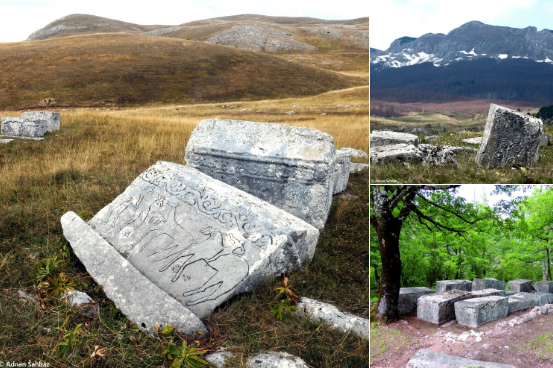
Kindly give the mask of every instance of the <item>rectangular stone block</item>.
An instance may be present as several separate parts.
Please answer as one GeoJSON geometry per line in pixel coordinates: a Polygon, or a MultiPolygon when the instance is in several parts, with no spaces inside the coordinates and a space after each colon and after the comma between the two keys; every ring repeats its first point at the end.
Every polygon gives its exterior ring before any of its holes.
{"type": "Polygon", "coordinates": [[[437,293],[435,291],[429,288],[425,287],[410,287],[408,288],[400,288],[400,291],[398,305],[399,314],[404,315],[413,313],[417,311],[417,302],[420,297],[425,295],[437,293]]]}
{"type": "Polygon", "coordinates": [[[517,368],[516,366],[484,361],[479,361],[472,359],[450,355],[425,349],[420,349],[409,361],[405,368],[464,368],[468,367],[479,368],[517,368]]]}
{"type": "Polygon", "coordinates": [[[1,117],[1,134],[8,137],[27,138],[40,138],[44,136],[46,132],[47,124],[46,120],[37,120],[29,121],[23,118],[15,117],[1,117]]]}
{"type": "Polygon", "coordinates": [[[418,149],[414,145],[408,144],[392,144],[394,145],[380,146],[374,147],[370,149],[369,153],[371,164],[381,164],[399,162],[421,162],[421,158],[418,149]]]}
{"type": "Polygon", "coordinates": [[[534,289],[532,285],[532,280],[520,279],[516,280],[510,281],[508,283],[509,291],[513,291],[517,293],[522,292],[529,293],[533,291],[534,291],[534,289]]]}
{"type": "Polygon", "coordinates": [[[506,283],[502,281],[500,281],[494,278],[488,278],[484,279],[474,278],[472,284],[472,291],[482,290],[492,288],[492,289],[505,290],[506,283]]]}
{"type": "Polygon", "coordinates": [[[59,113],[47,111],[35,111],[31,112],[22,112],[22,118],[29,121],[38,120],[47,120],[47,131],[52,131],[59,130],[60,128],[61,115],[59,113]]]}
{"type": "Polygon", "coordinates": [[[422,296],[418,299],[417,314],[417,318],[431,323],[440,324],[444,323],[455,318],[455,312],[454,303],[462,300],[472,298],[472,293],[468,291],[454,290],[450,290],[424,296],[422,296]]]}
{"type": "Polygon", "coordinates": [[[541,120],[531,116],[493,104],[491,104],[481,143],[476,158],[476,163],[487,167],[492,166],[503,166],[517,164],[527,168],[539,160],[539,145],[543,130],[543,124],[541,120]]]}
{"type": "Polygon", "coordinates": [[[313,129],[293,127],[283,125],[234,120],[208,119],[200,122],[193,131],[186,147],[186,164],[208,175],[262,199],[304,220],[319,229],[324,227],[331,205],[334,186],[334,174],[336,159],[334,139],[331,135],[313,129]]]}
{"type": "Polygon", "coordinates": [[[370,148],[385,146],[400,144],[404,144],[416,146],[418,145],[418,137],[413,134],[396,132],[388,131],[374,131],[369,134],[370,144],[370,148]]]}
{"type": "Polygon", "coordinates": [[[472,289],[472,282],[468,280],[444,280],[440,281],[437,281],[436,286],[436,290],[437,292],[441,292],[449,290],[454,290],[454,289],[458,290],[471,291],[472,289]]]}
{"type": "Polygon", "coordinates": [[[553,281],[539,281],[534,283],[534,287],[536,291],[544,293],[553,293],[553,281]]]}
{"type": "Polygon", "coordinates": [[[294,269],[298,269],[312,259],[318,239],[318,230],[302,220],[254,196],[212,178],[191,167],[160,161],[141,174],[127,189],[110,204],[98,212],[88,224],[118,251],[121,255],[155,284],[200,317],[208,315],[218,306],[237,294],[251,290],[262,282],[294,269]]]}
{"type": "Polygon", "coordinates": [[[534,307],[539,305],[539,298],[534,296],[535,295],[528,293],[524,292],[520,292],[515,294],[508,297],[509,309],[509,313],[511,313],[520,310],[529,308],[534,307]]]}
{"type": "Polygon", "coordinates": [[[506,292],[505,290],[491,289],[486,289],[482,290],[472,291],[473,297],[474,298],[484,297],[491,296],[506,296],[506,292]]]}
{"type": "Polygon", "coordinates": [[[509,311],[508,297],[498,296],[488,296],[486,297],[479,297],[465,300],[454,303],[456,321],[462,325],[475,328],[483,324],[497,319],[506,316],[509,311]]]}
{"type": "Polygon", "coordinates": [[[552,304],[553,302],[553,294],[549,293],[537,292],[529,294],[531,295],[536,298],[537,298],[539,307],[540,306],[542,306],[546,304],[552,304]]]}
{"type": "Polygon", "coordinates": [[[350,168],[351,164],[351,158],[348,152],[342,151],[336,151],[336,163],[334,171],[334,185],[333,194],[337,194],[342,192],[346,190],[349,179],[350,168]]]}

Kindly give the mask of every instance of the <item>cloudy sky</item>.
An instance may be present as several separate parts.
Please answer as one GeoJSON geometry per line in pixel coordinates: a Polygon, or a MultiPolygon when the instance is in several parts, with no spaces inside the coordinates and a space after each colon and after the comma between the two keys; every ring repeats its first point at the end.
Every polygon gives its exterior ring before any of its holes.
{"type": "Polygon", "coordinates": [[[369,4],[373,0],[342,0],[338,2],[325,0],[320,1],[284,0],[273,1],[247,0],[232,1],[224,0],[132,0],[96,0],[92,1],[72,0],[0,0],[0,13],[2,17],[0,24],[0,42],[15,42],[25,40],[32,32],[43,27],[49,23],[66,15],[78,13],[95,15],[140,24],[151,24],[174,25],[181,24],[189,21],[229,15],[246,14],[278,15],[283,16],[306,16],[327,19],[349,19],[369,16],[369,4]]]}
{"type": "Polygon", "coordinates": [[[475,20],[494,25],[521,28],[529,26],[535,26],[540,30],[544,28],[553,29],[553,2],[549,0],[465,0],[461,1],[443,0],[380,0],[371,2],[369,11],[370,23],[370,47],[383,50],[387,49],[392,41],[402,36],[418,37],[427,33],[442,33],[446,34],[453,29],[467,22],[475,20]]]}

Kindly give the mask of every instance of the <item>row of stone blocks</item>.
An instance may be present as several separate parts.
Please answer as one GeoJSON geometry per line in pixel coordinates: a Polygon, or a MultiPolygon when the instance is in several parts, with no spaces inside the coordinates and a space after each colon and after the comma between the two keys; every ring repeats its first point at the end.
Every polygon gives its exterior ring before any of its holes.
{"type": "Polygon", "coordinates": [[[24,112],[21,117],[1,117],[1,134],[7,137],[37,139],[42,138],[47,132],[52,131],[59,130],[60,128],[61,115],[58,113],[46,111],[40,111],[38,112],[24,112]]]}
{"type": "MultiPolygon", "coordinates": [[[[436,292],[440,292],[450,290],[455,290],[474,291],[492,288],[492,289],[505,290],[506,288],[506,283],[502,281],[493,278],[481,279],[475,278],[472,282],[468,280],[449,280],[437,281],[436,286],[436,292]]],[[[536,282],[535,288],[532,285],[532,280],[518,279],[519,280],[508,281],[509,291],[518,292],[532,292],[534,289],[543,292],[553,292],[553,282],[545,281],[536,282]]]]}

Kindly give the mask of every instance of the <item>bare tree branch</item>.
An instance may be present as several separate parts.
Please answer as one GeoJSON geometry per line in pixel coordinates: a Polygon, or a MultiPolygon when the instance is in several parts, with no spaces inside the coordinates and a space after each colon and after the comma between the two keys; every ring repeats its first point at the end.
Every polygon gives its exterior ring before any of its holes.
{"type": "Polygon", "coordinates": [[[422,218],[436,226],[438,228],[440,228],[454,232],[460,235],[466,232],[465,230],[456,229],[440,224],[441,223],[435,221],[431,218],[425,215],[419,210],[414,206],[413,206],[412,210],[417,216],[422,218]]]}
{"type": "Polygon", "coordinates": [[[486,219],[484,218],[477,218],[477,219],[473,221],[469,221],[464,218],[458,214],[454,211],[448,209],[426,198],[419,193],[417,193],[417,196],[422,199],[428,203],[432,205],[456,216],[456,217],[469,224],[473,224],[477,222],[486,219]]]}

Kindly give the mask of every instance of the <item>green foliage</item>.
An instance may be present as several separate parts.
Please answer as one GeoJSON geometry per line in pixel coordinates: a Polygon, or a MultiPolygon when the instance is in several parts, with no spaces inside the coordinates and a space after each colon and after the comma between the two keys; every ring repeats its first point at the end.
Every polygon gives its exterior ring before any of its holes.
{"type": "Polygon", "coordinates": [[[35,277],[38,283],[44,281],[48,276],[52,275],[53,271],[57,268],[59,264],[63,262],[62,260],[58,260],[56,255],[52,257],[47,258],[38,262],[35,268],[35,277]]]}
{"type": "Polygon", "coordinates": [[[287,314],[291,314],[295,311],[298,310],[297,306],[293,305],[293,301],[290,299],[285,299],[281,300],[272,307],[271,313],[276,319],[281,321],[285,319],[287,315],[287,314]]]}
{"type": "Polygon", "coordinates": [[[169,342],[163,354],[168,360],[172,360],[171,368],[200,368],[206,366],[208,363],[199,356],[203,355],[207,351],[196,348],[198,347],[192,346],[188,347],[186,341],[183,341],[182,346],[178,347],[169,342]]]}
{"type": "Polygon", "coordinates": [[[74,347],[74,346],[79,340],[76,336],[83,334],[82,328],[82,324],[78,324],[75,329],[65,333],[64,336],[64,340],[56,345],[55,349],[57,352],[58,357],[65,359],[74,347]]]}

